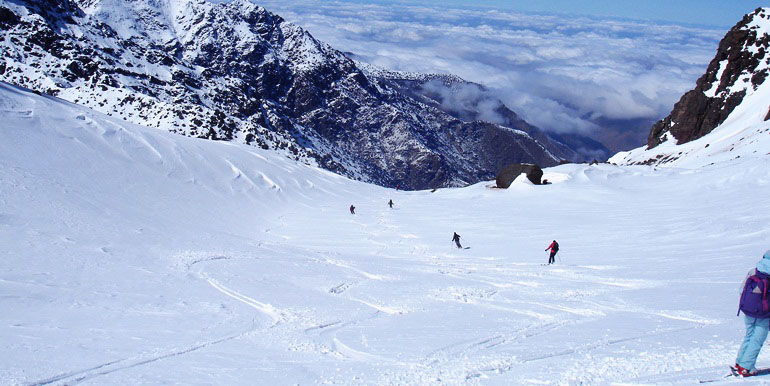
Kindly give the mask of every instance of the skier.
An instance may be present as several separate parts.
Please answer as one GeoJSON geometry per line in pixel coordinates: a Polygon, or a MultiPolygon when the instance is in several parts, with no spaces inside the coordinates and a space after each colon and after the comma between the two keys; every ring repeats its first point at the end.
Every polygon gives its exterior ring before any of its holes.
{"type": "Polygon", "coordinates": [[[460,235],[458,235],[455,231],[452,240],[453,241],[454,241],[458,249],[462,249],[462,247],[460,243],[460,235]]]}
{"type": "Polygon", "coordinates": [[[392,209],[394,204],[391,198],[388,203],[389,207],[392,209]]]}
{"type": "Polygon", "coordinates": [[[351,214],[355,214],[355,206],[351,204],[350,208],[349,209],[351,214]]]}
{"type": "Polygon", "coordinates": [[[768,296],[766,292],[770,283],[770,249],[764,253],[763,257],[757,264],[755,269],[750,270],[742,285],[739,309],[739,315],[742,311],[745,316],[744,322],[746,327],[746,333],[737,355],[735,367],[731,368],[734,374],[746,377],[757,375],[758,371],[755,367],[757,358],[770,330],[770,311],[767,306],[768,296]]]}
{"type": "Polygon", "coordinates": [[[550,264],[555,263],[555,256],[557,253],[559,249],[559,245],[556,240],[552,240],[554,241],[544,250],[546,251],[551,250],[548,263],[550,266],[550,264]]]}

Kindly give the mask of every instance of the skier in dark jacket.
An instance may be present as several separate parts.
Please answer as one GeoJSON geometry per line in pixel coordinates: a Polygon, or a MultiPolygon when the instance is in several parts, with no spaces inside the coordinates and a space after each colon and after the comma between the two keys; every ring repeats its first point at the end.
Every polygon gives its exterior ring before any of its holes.
{"type": "Polygon", "coordinates": [[[453,241],[454,241],[458,249],[462,249],[462,247],[460,243],[460,235],[458,235],[455,231],[452,240],[453,241]]]}
{"type": "Polygon", "coordinates": [[[557,253],[559,249],[559,245],[556,240],[552,240],[554,241],[544,250],[546,251],[551,250],[548,263],[549,265],[555,263],[555,256],[557,253]]]}
{"type": "Polygon", "coordinates": [[[393,208],[394,203],[393,202],[391,198],[388,203],[389,207],[392,208],[393,208]]]}
{"type": "Polygon", "coordinates": [[[355,214],[355,206],[351,204],[350,208],[349,209],[351,214],[355,214]]]}

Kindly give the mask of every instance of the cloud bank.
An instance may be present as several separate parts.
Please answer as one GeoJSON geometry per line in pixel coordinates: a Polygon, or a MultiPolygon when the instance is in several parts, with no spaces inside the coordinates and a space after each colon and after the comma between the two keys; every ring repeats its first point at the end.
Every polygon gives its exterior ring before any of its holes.
{"type": "MultiPolygon", "coordinates": [[[[257,0],[259,4],[308,30],[311,34],[342,51],[353,53],[357,59],[393,70],[432,73],[450,73],[484,85],[527,121],[550,132],[589,134],[601,129],[597,122],[647,119],[653,121],[666,116],[682,94],[693,87],[714,54],[724,30],[626,20],[525,14],[495,10],[444,8],[400,4],[383,5],[307,0],[291,1],[257,0]]],[[[451,98],[449,103],[463,103],[451,98]]]]}

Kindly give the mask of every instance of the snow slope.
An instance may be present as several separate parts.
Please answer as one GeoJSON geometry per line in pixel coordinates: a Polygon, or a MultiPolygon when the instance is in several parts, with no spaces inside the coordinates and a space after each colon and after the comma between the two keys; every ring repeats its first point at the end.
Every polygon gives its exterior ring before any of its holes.
{"type": "MultiPolygon", "coordinates": [[[[87,109],[0,83],[0,327],[0,384],[388,384],[691,383],[725,374],[743,334],[742,320],[734,316],[739,282],[768,245],[770,205],[764,193],[770,184],[766,158],[748,154],[708,168],[689,169],[602,165],[565,165],[544,170],[552,185],[536,186],[517,181],[507,190],[489,189],[487,182],[460,189],[402,192],[364,184],[287,160],[278,154],[242,145],[189,138],[122,122],[87,109]],[[543,250],[555,237],[562,246],[557,266],[542,266],[548,257],[543,250]],[[455,230],[470,249],[456,250],[449,240],[455,230]],[[347,213],[351,202],[357,206],[357,215],[347,213]]],[[[770,365],[770,352],[762,353],[759,365],[770,365]]]]}

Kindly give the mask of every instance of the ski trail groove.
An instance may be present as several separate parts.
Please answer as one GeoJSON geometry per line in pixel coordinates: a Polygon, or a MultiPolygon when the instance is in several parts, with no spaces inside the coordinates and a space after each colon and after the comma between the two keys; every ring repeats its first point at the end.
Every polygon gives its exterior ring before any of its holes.
{"type": "MultiPolygon", "coordinates": [[[[203,272],[196,272],[196,275],[207,282],[211,286],[220,292],[228,296],[257,310],[271,318],[274,326],[289,319],[286,313],[269,304],[264,303],[240,293],[223,285],[203,272]]],[[[228,260],[231,258],[224,256],[214,256],[195,260],[187,264],[187,269],[190,270],[193,265],[200,263],[221,260],[228,260]]]]}
{"type": "Polygon", "coordinates": [[[371,362],[380,363],[384,362],[393,363],[400,363],[398,361],[378,355],[369,353],[354,349],[349,346],[345,344],[336,337],[334,337],[333,342],[336,352],[351,360],[367,362],[367,361],[371,362]]]}
{"type": "Polygon", "coordinates": [[[380,311],[375,311],[374,313],[368,316],[361,318],[349,320],[344,322],[340,320],[333,322],[323,324],[305,329],[305,334],[310,335],[311,332],[317,332],[317,336],[330,333],[340,329],[351,325],[355,325],[360,322],[367,320],[370,320],[379,316],[382,314],[380,311]]]}
{"type": "Polygon", "coordinates": [[[646,338],[673,333],[681,332],[703,327],[704,326],[695,326],[691,327],[679,328],[647,333],[628,337],[606,340],[590,343],[574,348],[568,349],[553,353],[522,359],[520,363],[524,363],[552,358],[560,356],[574,354],[579,352],[596,350],[595,349],[633,340],[646,338]]]}
{"type": "Polygon", "coordinates": [[[66,384],[70,385],[75,384],[119,371],[136,367],[189,353],[214,345],[239,338],[251,332],[251,330],[215,340],[202,343],[180,350],[172,350],[164,354],[144,359],[143,355],[114,361],[106,363],[86,369],[68,372],[52,377],[26,384],[28,385],[45,385],[74,378],[66,384]],[[119,365],[123,363],[127,363],[124,365],[119,365]]]}
{"type": "Polygon", "coordinates": [[[482,348],[487,349],[504,344],[508,344],[518,342],[536,336],[547,333],[555,329],[578,323],[578,321],[566,321],[543,324],[535,324],[506,333],[491,336],[479,339],[475,339],[459,342],[437,349],[425,356],[422,362],[423,364],[432,365],[447,361],[447,359],[465,353],[470,350],[482,348]]]}
{"type": "Polygon", "coordinates": [[[213,287],[224,294],[245,304],[269,316],[273,321],[273,325],[275,325],[288,320],[288,319],[284,312],[269,304],[263,303],[239,293],[220,284],[215,279],[206,278],[206,281],[213,287]]]}
{"type": "Polygon", "coordinates": [[[127,359],[118,360],[106,363],[82,370],[68,372],[44,379],[25,384],[27,386],[46,385],[82,374],[88,372],[93,371],[116,364],[122,362],[126,361],[127,359]]]}

